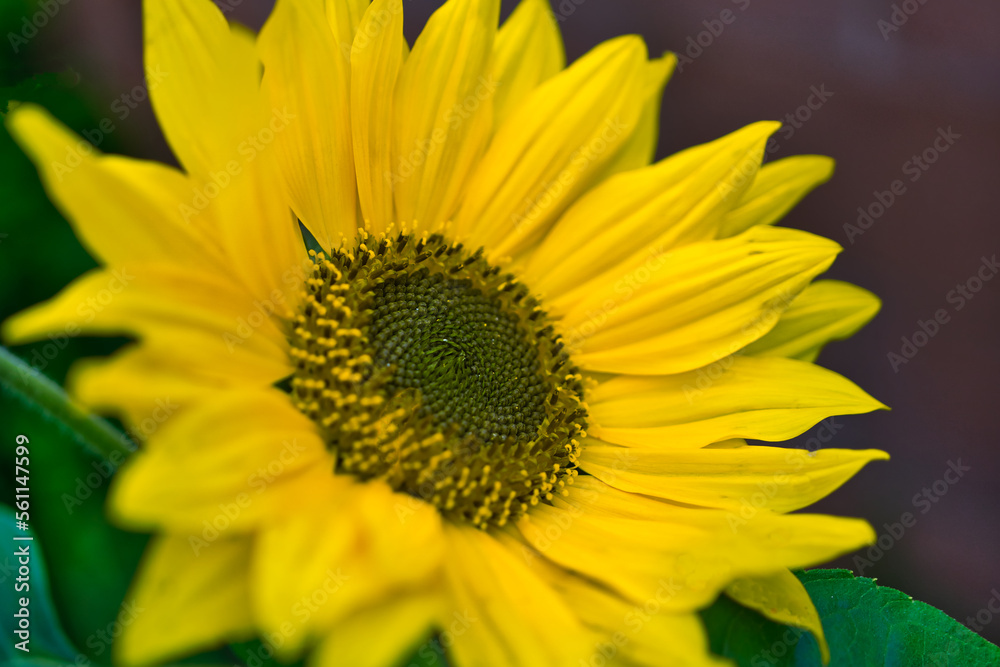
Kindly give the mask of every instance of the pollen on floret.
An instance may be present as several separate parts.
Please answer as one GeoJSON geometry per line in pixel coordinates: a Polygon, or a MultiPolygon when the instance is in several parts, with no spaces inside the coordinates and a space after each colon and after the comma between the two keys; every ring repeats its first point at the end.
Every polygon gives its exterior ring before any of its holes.
{"type": "Polygon", "coordinates": [[[290,385],[293,403],[314,422],[337,460],[336,474],[351,474],[363,480],[382,479],[396,490],[424,499],[449,519],[483,528],[502,526],[565,490],[577,474],[576,462],[586,425],[582,380],[538,301],[512,276],[487,263],[481,249],[471,252],[439,235],[415,236],[401,233],[393,237],[362,235],[353,248],[326,254],[311,252],[312,272],[304,282],[300,309],[291,327],[291,357],[296,369],[290,385]]]}

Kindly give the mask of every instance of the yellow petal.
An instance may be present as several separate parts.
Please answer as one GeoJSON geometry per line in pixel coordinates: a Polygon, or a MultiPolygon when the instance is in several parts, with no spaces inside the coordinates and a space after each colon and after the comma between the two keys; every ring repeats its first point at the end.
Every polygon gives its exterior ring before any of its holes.
{"type": "Polygon", "coordinates": [[[290,624],[296,629],[279,653],[284,656],[293,657],[311,637],[325,636],[329,629],[364,608],[398,597],[434,576],[444,553],[441,517],[433,507],[411,497],[395,493],[382,481],[357,482],[349,476],[336,476],[341,485],[334,494],[317,492],[311,500],[285,516],[284,520],[270,522],[258,535],[253,567],[255,614],[266,631],[275,632],[290,624]]]}
{"type": "Polygon", "coordinates": [[[663,609],[670,596],[669,582],[659,582],[639,606],[597,584],[551,563],[544,556],[511,536],[499,534],[501,541],[517,553],[522,553],[526,564],[554,588],[593,633],[587,644],[592,650],[592,657],[584,664],[600,664],[613,655],[620,659],[609,664],[647,665],[666,664],[688,667],[725,667],[732,664],[710,654],[704,625],[696,613],[671,613],[663,609]]]}
{"type": "Polygon", "coordinates": [[[677,247],[714,238],[721,218],[729,210],[741,191],[718,186],[757,168],[767,137],[779,127],[777,123],[764,122],[752,125],[716,141],[681,152],[654,165],[613,176],[586,194],[563,215],[533,255],[524,274],[525,283],[546,296],[546,305],[555,313],[563,312],[602,285],[619,280],[644,264],[658,264],[662,255],[677,247]]]}
{"type": "Polygon", "coordinates": [[[325,9],[329,25],[340,50],[343,55],[349,56],[351,47],[358,29],[369,6],[370,0],[325,0],[325,9]]]}
{"type": "Polygon", "coordinates": [[[724,238],[738,234],[754,225],[769,225],[780,219],[809,192],[829,179],[833,172],[834,162],[830,157],[807,155],[781,159],[763,166],[751,186],[734,209],[728,214],[719,229],[719,237],[724,238]]]}
{"type": "Polygon", "coordinates": [[[251,544],[247,539],[221,539],[212,550],[195,555],[184,536],[167,535],[155,538],[150,544],[119,618],[124,634],[112,644],[116,663],[128,665],[145,665],[252,638],[254,631],[253,619],[250,614],[248,575],[251,544]]]}
{"type": "Polygon", "coordinates": [[[465,200],[456,221],[456,236],[468,236],[474,245],[484,245],[494,258],[513,254],[540,235],[577,196],[590,186],[634,130],[645,99],[641,93],[645,80],[646,49],[640,37],[630,36],[607,41],[531,92],[498,129],[489,148],[469,182],[465,200]]]}
{"type": "Polygon", "coordinates": [[[248,118],[256,119],[260,70],[252,40],[230,28],[220,9],[209,0],[190,0],[183,2],[165,2],[146,0],[143,5],[145,57],[145,66],[151,102],[164,135],[186,171],[208,181],[212,172],[222,169],[235,154],[248,118]]]}
{"type": "Polygon", "coordinates": [[[201,220],[188,225],[179,208],[192,197],[193,186],[183,174],[165,165],[116,156],[103,156],[87,142],[75,135],[43,109],[31,104],[12,110],[7,119],[8,128],[38,167],[47,191],[73,226],[75,232],[89,252],[105,264],[116,266],[138,262],[156,262],[171,261],[194,270],[223,271],[227,263],[209,229],[202,230],[201,220]]]}
{"type": "Polygon", "coordinates": [[[726,589],[726,594],[739,603],[761,613],[771,620],[784,625],[802,628],[813,634],[820,648],[823,665],[830,661],[830,652],[818,613],[805,588],[799,580],[788,570],[781,570],[772,575],[735,580],[726,589]]]}
{"type": "Polygon", "coordinates": [[[84,359],[74,364],[67,379],[67,385],[71,395],[93,410],[120,417],[126,424],[126,435],[141,445],[168,420],[194,402],[208,398],[221,389],[245,383],[258,386],[266,386],[267,378],[256,377],[248,381],[246,377],[234,376],[219,378],[198,374],[198,369],[182,368],[153,354],[143,346],[130,346],[108,359],[84,359]]]}
{"type": "Polygon", "coordinates": [[[465,526],[448,525],[447,529],[448,551],[446,578],[456,616],[466,615],[463,632],[453,632],[454,643],[452,647],[455,663],[463,665],[545,667],[552,665],[574,665],[585,656],[588,649],[581,641],[587,634],[574,613],[547,583],[530,570],[520,557],[487,533],[465,526]]]}
{"type": "Polygon", "coordinates": [[[561,71],[565,66],[565,56],[560,30],[547,0],[522,0],[498,32],[493,50],[493,72],[498,84],[494,100],[495,123],[498,127],[524,99],[542,83],[561,71]]]}
{"type": "Polygon", "coordinates": [[[219,230],[220,240],[237,274],[260,299],[279,291],[287,302],[294,303],[301,285],[305,250],[297,223],[285,199],[281,175],[275,163],[275,139],[296,124],[288,109],[263,103],[259,89],[260,69],[253,36],[247,30],[228,26],[220,10],[209,0],[165,2],[147,0],[144,4],[145,52],[147,75],[151,101],[167,139],[197,187],[180,211],[187,222],[208,218],[219,230]]]}
{"type": "MultiPolygon", "coordinates": [[[[410,657],[419,652],[421,659],[432,646],[431,632],[434,625],[440,623],[444,614],[439,596],[425,594],[406,596],[381,602],[374,607],[357,612],[343,622],[336,625],[319,647],[310,664],[320,667],[339,667],[347,664],[353,667],[381,667],[399,663],[401,659],[410,657]],[[428,642],[421,644],[422,639],[428,642]]],[[[445,619],[445,627],[453,619],[445,619]]]]}
{"type": "Polygon", "coordinates": [[[825,418],[835,415],[864,413],[886,407],[844,377],[813,364],[789,359],[734,356],[726,358],[709,367],[682,374],[661,376],[620,376],[599,385],[588,394],[590,435],[619,444],[675,449],[701,447],[713,442],[736,438],[781,441],[798,435],[825,418]]]}
{"type": "Polygon", "coordinates": [[[368,230],[377,233],[386,231],[393,220],[393,199],[391,181],[386,177],[391,171],[391,145],[394,92],[398,76],[403,63],[403,11],[402,0],[375,0],[365,14],[352,47],[351,56],[351,117],[358,192],[361,210],[368,230]]]}
{"type": "Polygon", "coordinates": [[[652,60],[646,65],[646,84],[645,91],[648,96],[640,118],[634,131],[609,164],[605,172],[606,176],[647,166],[651,163],[656,152],[659,135],[661,103],[664,89],[676,66],[677,59],[675,54],[669,53],[660,58],[652,60]]]}
{"type": "Polygon", "coordinates": [[[275,135],[276,157],[287,187],[292,208],[324,249],[339,246],[342,237],[352,241],[356,232],[356,185],[352,145],[350,57],[339,50],[333,32],[327,27],[322,7],[313,0],[279,0],[261,32],[258,45],[264,67],[263,87],[273,107],[284,109],[292,119],[287,128],[275,135]]]}
{"type": "Polygon", "coordinates": [[[394,132],[391,180],[394,187],[397,215],[403,222],[414,222],[428,229],[437,229],[450,218],[458,204],[468,174],[482,153],[492,128],[492,99],[497,84],[488,78],[488,63],[497,29],[499,0],[450,0],[433,14],[414,46],[400,74],[394,101],[394,132]]]}
{"type": "Polygon", "coordinates": [[[789,512],[809,506],[837,489],[870,461],[888,459],[888,455],[878,450],[858,450],[828,449],[815,452],[766,446],[747,446],[723,449],[645,449],[625,448],[588,440],[580,457],[583,469],[615,488],[693,505],[736,510],[746,507],[765,508],[780,513],[789,512]]]}
{"type": "Polygon", "coordinates": [[[275,320],[284,305],[282,299],[256,301],[239,285],[221,276],[187,271],[184,267],[170,264],[131,263],[115,269],[91,271],[75,281],[52,300],[34,306],[6,321],[3,327],[4,339],[21,343],[42,339],[47,333],[53,338],[86,334],[129,334],[139,336],[146,345],[157,348],[178,365],[194,360],[216,370],[227,369],[241,379],[249,374],[233,367],[245,363],[254,377],[267,376],[270,383],[288,375],[290,368],[286,351],[287,342],[275,320]]]}
{"type": "Polygon", "coordinates": [[[743,354],[763,356],[781,356],[809,361],[815,360],[822,348],[831,341],[846,339],[853,335],[873,318],[882,306],[879,298],[865,289],[840,281],[825,280],[812,283],[794,299],[773,329],[743,350],[743,354]]]}
{"type": "Polygon", "coordinates": [[[732,353],[764,335],[776,324],[782,312],[810,280],[830,266],[840,247],[834,242],[801,231],[758,226],[733,239],[693,244],[662,255],[616,282],[607,281],[565,314],[561,330],[578,366],[591,371],[643,374],[677,373],[705,366],[732,353]]]}
{"type": "Polygon", "coordinates": [[[130,458],[115,479],[109,503],[116,518],[138,528],[165,527],[184,536],[198,554],[212,549],[218,537],[254,530],[263,521],[294,513],[334,482],[334,462],[312,423],[294,408],[284,393],[275,391],[231,391],[169,419],[144,450],[130,458]]]}
{"type": "Polygon", "coordinates": [[[818,564],[872,542],[876,535],[865,521],[816,515],[799,514],[779,515],[764,509],[746,513],[683,507],[614,489],[591,477],[580,477],[565,500],[556,497],[556,507],[541,504],[517,524],[528,543],[551,560],[607,586],[640,605],[662,584],[668,589],[662,599],[663,610],[682,611],[705,607],[732,579],[773,573],[784,568],[798,568],[818,564]]]}

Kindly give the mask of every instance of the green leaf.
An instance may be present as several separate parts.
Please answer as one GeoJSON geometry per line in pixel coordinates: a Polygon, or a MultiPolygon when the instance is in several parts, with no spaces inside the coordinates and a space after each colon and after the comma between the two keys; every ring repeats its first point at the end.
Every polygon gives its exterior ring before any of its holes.
{"type": "MultiPolygon", "coordinates": [[[[939,610],[892,588],[877,586],[874,580],[855,576],[849,570],[812,570],[798,574],[819,612],[832,652],[830,667],[862,667],[878,665],[888,667],[944,667],[955,665],[966,667],[995,667],[1000,664],[1000,649],[939,610]]],[[[817,645],[812,635],[774,623],[724,597],[702,613],[709,632],[711,649],[716,653],[735,660],[740,667],[821,667],[817,645]]]]}
{"type": "Polygon", "coordinates": [[[0,543],[11,545],[3,556],[2,571],[3,582],[0,586],[0,608],[5,610],[0,618],[3,640],[0,644],[0,656],[6,663],[29,657],[37,658],[44,657],[73,662],[78,654],[66,637],[60,625],[51,600],[40,542],[30,530],[17,529],[14,509],[0,505],[0,543]],[[14,615],[22,610],[27,613],[28,637],[15,635],[22,618],[14,615]],[[26,638],[28,653],[20,650],[14,646],[26,638]],[[28,600],[28,605],[20,605],[21,598],[28,600]],[[21,568],[26,566],[28,570],[26,576],[21,568]],[[27,556],[18,555],[25,549],[27,556]]]}
{"type": "Polygon", "coordinates": [[[892,666],[924,665],[928,667],[944,667],[952,665],[995,667],[1000,664],[1000,649],[939,610],[892,588],[877,586],[874,580],[853,575],[849,570],[812,570],[798,575],[816,605],[827,631],[834,657],[831,665],[863,665],[872,664],[892,666]]]}

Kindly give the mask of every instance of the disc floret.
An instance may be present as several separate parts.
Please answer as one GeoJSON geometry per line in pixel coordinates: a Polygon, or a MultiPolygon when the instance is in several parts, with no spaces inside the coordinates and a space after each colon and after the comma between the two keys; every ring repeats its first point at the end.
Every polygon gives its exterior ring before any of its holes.
{"type": "Polygon", "coordinates": [[[354,247],[330,254],[312,253],[313,264],[290,335],[291,351],[296,370],[290,384],[294,405],[315,422],[336,459],[337,471],[364,480],[381,479],[397,490],[424,499],[449,519],[485,528],[502,525],[525,514],[532,505],[549,501],[573,481],[586,419],[582,380],[546,314],[526,287],[484,260],[482,249],[471,252],[439,235],[417,236],[402,233],[393,237],[361,235],[354,247]]]}

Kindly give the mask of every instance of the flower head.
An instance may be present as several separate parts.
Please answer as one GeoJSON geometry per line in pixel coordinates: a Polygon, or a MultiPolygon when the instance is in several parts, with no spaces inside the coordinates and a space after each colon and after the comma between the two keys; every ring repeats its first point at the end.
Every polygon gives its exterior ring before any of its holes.
{"type": "Polygon", "coordinates": [[[653,164],[660,95],[676,59],[649,59],[639,37],[611,39],[566,68],[558,29],[545,0],[525,0],[498,30],[499,0],[448,0],[410,49],[402,37],[402,0],[281,0],[259,37],[228,23],[209,0],[145,4],[146,66],[159,77],[149,96],[182,169],[98,153],[35,106],[13,110],[8,125],[36,163],[53,197],[102,266],[5,325],[7,339],[25,342],[71,326],[88,333],[133,335],[138,341],[110,360],[78,365],[71,384],[82,402],[123,415],[144,445],[119,474],[111,498],[111,513],[126,525],[156,533],[134,587],[145,609],[115,648],[124,663],[147,663],[257,634],[283,659],[311,651],[316,664],[386,665],[427,641],[438,643],[458,665],[575,665],[599,655],[626,664],[715,664],[696,613],[723,592],[786,623],[823,633],[807,594],[788,570],[818,563],[872,541],[864,521],[791,513],[822,498],[883,452],[828,449],[814,452],[745,444],[793,438],[827,417],[883,407],[851,382],[812,363],[826,342],[850,335],[875,314],[878,299],[846,283],[812,280],[829,267],[840,248],[826,239],[771,225],[832,172],[830,159],[805,155],[760,166],[765,143],[778,123],[760,122],[653,164]],[[178,406],[161,427],[137,430],[166,398],[178,406]]]}

